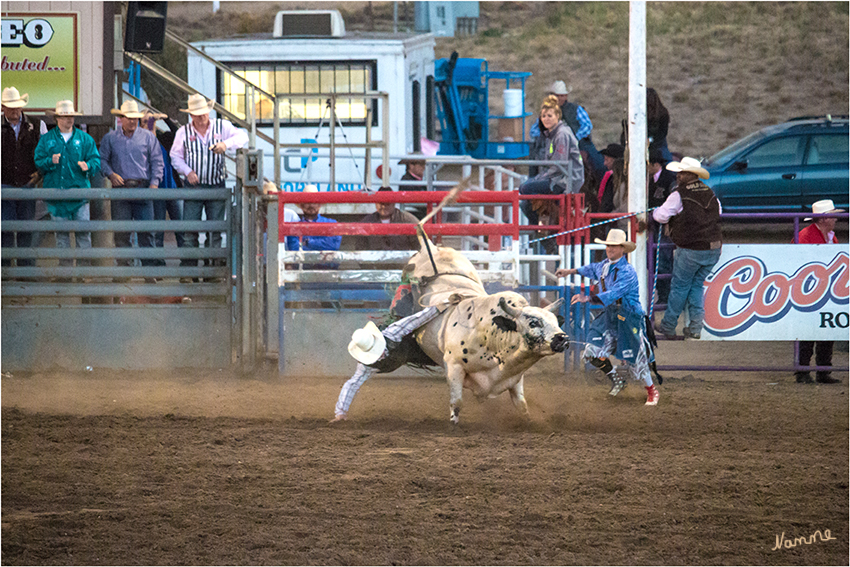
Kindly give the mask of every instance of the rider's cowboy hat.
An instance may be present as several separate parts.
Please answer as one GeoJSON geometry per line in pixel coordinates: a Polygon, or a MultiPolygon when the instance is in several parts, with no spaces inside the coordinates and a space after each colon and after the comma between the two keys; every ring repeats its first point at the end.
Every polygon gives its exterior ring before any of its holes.
{"type": "Polygon", "coordinates": [[[201,115],[210,113],[214,106],[214,101],[206,99],[203,95],[195,93],[188,97],[187,109],[180,109],[181,112],[186,112],[192,115],[201,115]]]}
{"type": "Polygon", "coordinates": [[[2,105],[9,108],[20,108],[26,106],[28,103],[28,94],[20,95],[18,90],[14,87],[3,88],[2,95],[2,105]]]}
{"type": "MultiPolygon", "coordinates": [[[[832,213],[843,212],[843,209],[839,209],[835,208],[833,201],[829,199],[813,202],[812,209],[812,214],[819,215],[832,213]]],[[[804,221],[808,221],[812,220],[812,218],[805,218],[804,221]]]]}
{"type": "Polygon", "coordinates": [[[701,166],[699,161],[694,158],[688,157],[684,157],[680,162],[674,161],[667,164],[666,169],[675,172],[690,172],[695,174],[702,179],[709,179],[710,173],[701,166]]]}
{"type": "Polygon", "coordinates": [[[374,363],[382,357],[386,346],[386,340],[376,325],[370,321],[363,328],[355,330],[352,335],[352,339],[348,346],[348,350],[352,357],[359,362],[365,365],[369,365],[374,363]]]}
{"type": "Polygon", "coordinates": [[[135,100],[126,100],[121,105],[119,109],[111,109],[111,114],[121,116],[132,119],[136,119],[144,117],[145,113],[139,110],[139,108],[135,100]]]}
{"type": "Polygon", "coordinates": [[[595,243],[604,244],[607,246],[612,246],[616,245],[623,246],[626,252],[629,253],[636,249],[636,244],[628,240],[624,231],[620,229],[610,229],[605,240],[595,238],[595,243]]]}
{"type": "Polygon", "coordinates": [[[549,88],[548,92],[557,95],[568,95],[571,91],[571,87],[567,87],[564,81],[558,80],[553,82],[549,88]]]}
{"type": "Polygon", "coordinates": [[[47,113],[54,115],[58,117],[67,116],[81,116],[84,114],[77,112],[75,112],[73,102],[70,100],[62,100],[57,102],[55,110],[48,110],[47,113]]]}

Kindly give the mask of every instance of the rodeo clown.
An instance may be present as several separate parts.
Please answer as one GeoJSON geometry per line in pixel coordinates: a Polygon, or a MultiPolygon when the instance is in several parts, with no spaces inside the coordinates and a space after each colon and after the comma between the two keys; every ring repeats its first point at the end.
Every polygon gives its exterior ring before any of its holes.
{"type": "Polygon", "coordinates": [[[637,245],[628,241],[625,232],[619,229],[611,229],[605,240],[595,239],[595,242],[606,245],[607,260],[572,269],[558,269],[555,276],[560,277],[576,274],[599,281],[601,291],[597,294],[577,294],[572,297],[571,304],[591,302],[605,306],[604,311],[591,323],[588,334],[588,343],[583,355],[584,359],[607,374],[613,383],[609,395],[616,396],[626,385],[626,380],[618,375],[609,358],[612,354],[616,354],[633,378],[644,382],[647,392],[646,405],[655,406],[659,399],[659,393],[653,384],[649,366],[654,360],[646,329],[646,316],[639,299],[639,285],[636,272],[624,256],[635,249],[637,245]]]}
{"type": "MultiPolygon", "coordinates": [[[[334,422],[347,419],[347,412],[359,388],[375,373],[389,373],[408,363],[421,368],[438,365],[423,352],[413,336],[413,332],[431,321],[452,305],[456,305],[464,298],[458,294],[452,294],[447,300],[397,320],[382,331],[370,320],[365,327],[355,330],[347,350],[358,363],[355,373],[343,386],[336,404],[334,422]]],[[[396,293],[390,311],[392,316],[397,316],[403,312],[409,312],[413,307],[412,300],[414,295],[410,290],[410,286],[401,285],[396,293]]]]}

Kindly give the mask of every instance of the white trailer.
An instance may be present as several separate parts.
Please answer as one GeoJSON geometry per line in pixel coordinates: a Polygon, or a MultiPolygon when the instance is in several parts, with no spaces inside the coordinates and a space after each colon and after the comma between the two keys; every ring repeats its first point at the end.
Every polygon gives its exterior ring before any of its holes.
{"type": "MultiPolygon", "coordinates": [[[[280,143],[330,143],[328,102],[326,97],[303,95],[319,93],[353,93],[371,91],[386,92],[389,99],[389,148],[392,183],[398,181],[405,171],[396,161],[414,151],[414,141],[426,135],[426,85],[434,73],[435,42],[433,34],[345,32],[335,19],[335,25],[327,27],[326,35],[292,37],[281,31],[287,27],[275,24],[275,33],[192,43],[196,47],[268,93],[288,96],[280,106],[280,143]],[[419,103],[414,112],[414,99],[419,103]]],[[[206,60],[190,52],[188,59],[188,83],[241,118],[253,111],[257,119],[257,129],[274,137],[272,103],[262,97],[256,97],[253,104],[246,105],[246,90],[243,83],[228,76],[206,60]]],[[[321,191],[331,190],[329,150],[314,148],[290,148],[281,152],[281,190],[299,192],[307,182],[318,184],[321,191]]],[[[378,103],[359,98],[337,100],[335,140],[337,144],[367,142],[367,126],[373,141],[382,140],[383,112],[378,103]],[[368,127],[366,121],[368,107],[372,109],[368,127]]],[[[333,191],[361,190],[365,184],[365,150],[336,148],[333,191]]],[[[258,139],[257,146],[264,151],[264,171],[267,179],[274,179],[274,154],[272,146],[258,139]]],[[[369,186],[381,186],[373,166],[381,163],[380,151],[373,149],[369,186]]]]}

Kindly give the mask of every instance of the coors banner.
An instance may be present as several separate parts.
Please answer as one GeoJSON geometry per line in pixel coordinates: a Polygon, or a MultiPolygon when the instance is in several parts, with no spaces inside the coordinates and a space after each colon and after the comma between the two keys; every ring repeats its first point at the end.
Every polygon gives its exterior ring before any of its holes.
{"type": "Polygon", "coordinates": [[[786,245],[724,245],[720,260],[705,283],[705,327],[701,338],[711,340],[847,340],[850,321],[848,310],[848,246],[843,244],[825,245],[790,244],[786,245]]]}

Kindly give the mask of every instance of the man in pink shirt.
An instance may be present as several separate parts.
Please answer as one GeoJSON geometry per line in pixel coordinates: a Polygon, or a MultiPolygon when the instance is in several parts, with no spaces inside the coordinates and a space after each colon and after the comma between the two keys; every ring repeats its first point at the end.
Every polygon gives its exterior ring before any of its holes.
{"type": "MultiPolygon", "coordinates": [[[[188,99],[188,109],[179,109],[191,115],[190,123],[177,130],[170,153],[172,164],[176,171],[185,178],[185,188],[225,188],[225,168],[224,153],[228,150],[243,147],[248,141],[247,132],[232,125],[229,121],[220,118],[210,121],[209,114],[215,103],[199,94],[191,94],[188,99]]],[[[226,201],[214,200],[188,200],[184,201],[183,220],[200,220],[205,209],[207,220],[225,220],[226,201]]],[[[199,244],[198,232],[186,232],[183,246],[197,248],[199,244]]],[[[213,232],[208,247],[219,248],[222,243],[221,232],[213,232]]],[[[180,266],[197,266],[197,259],[183,259],[180,266]]],[[[223,259],[217,259],[212,265],[224,265],[223,259]]]]}
{"type": "MultiPolygon", "coordinates": [[[[799,232],[798,239],[799,244],[837,244],[838,240],[835,235],[836,217],[818,216],[813,223],[799,232]]],[[[799,366],[809,366],[813,354],[815,354],[816,366],[832,366],[833,341],[799,341],[799,354],[797,362],[799,366]]],[[[844,211],[840,209],[836,209],[832,200],[824,200],[813,203],[812,207],[814,215],[824,215],[844,211]]],[[[830,384],[841,382],[832,376],[830,372],[818,370],[816,374],[816,382],[830,384]]],[[[799,371],[795,373],[797,383],[813,383],[812,377],[808,371],[799,371]]],[[[814,220],[808,217],[805,221],[814,220]]]]}

